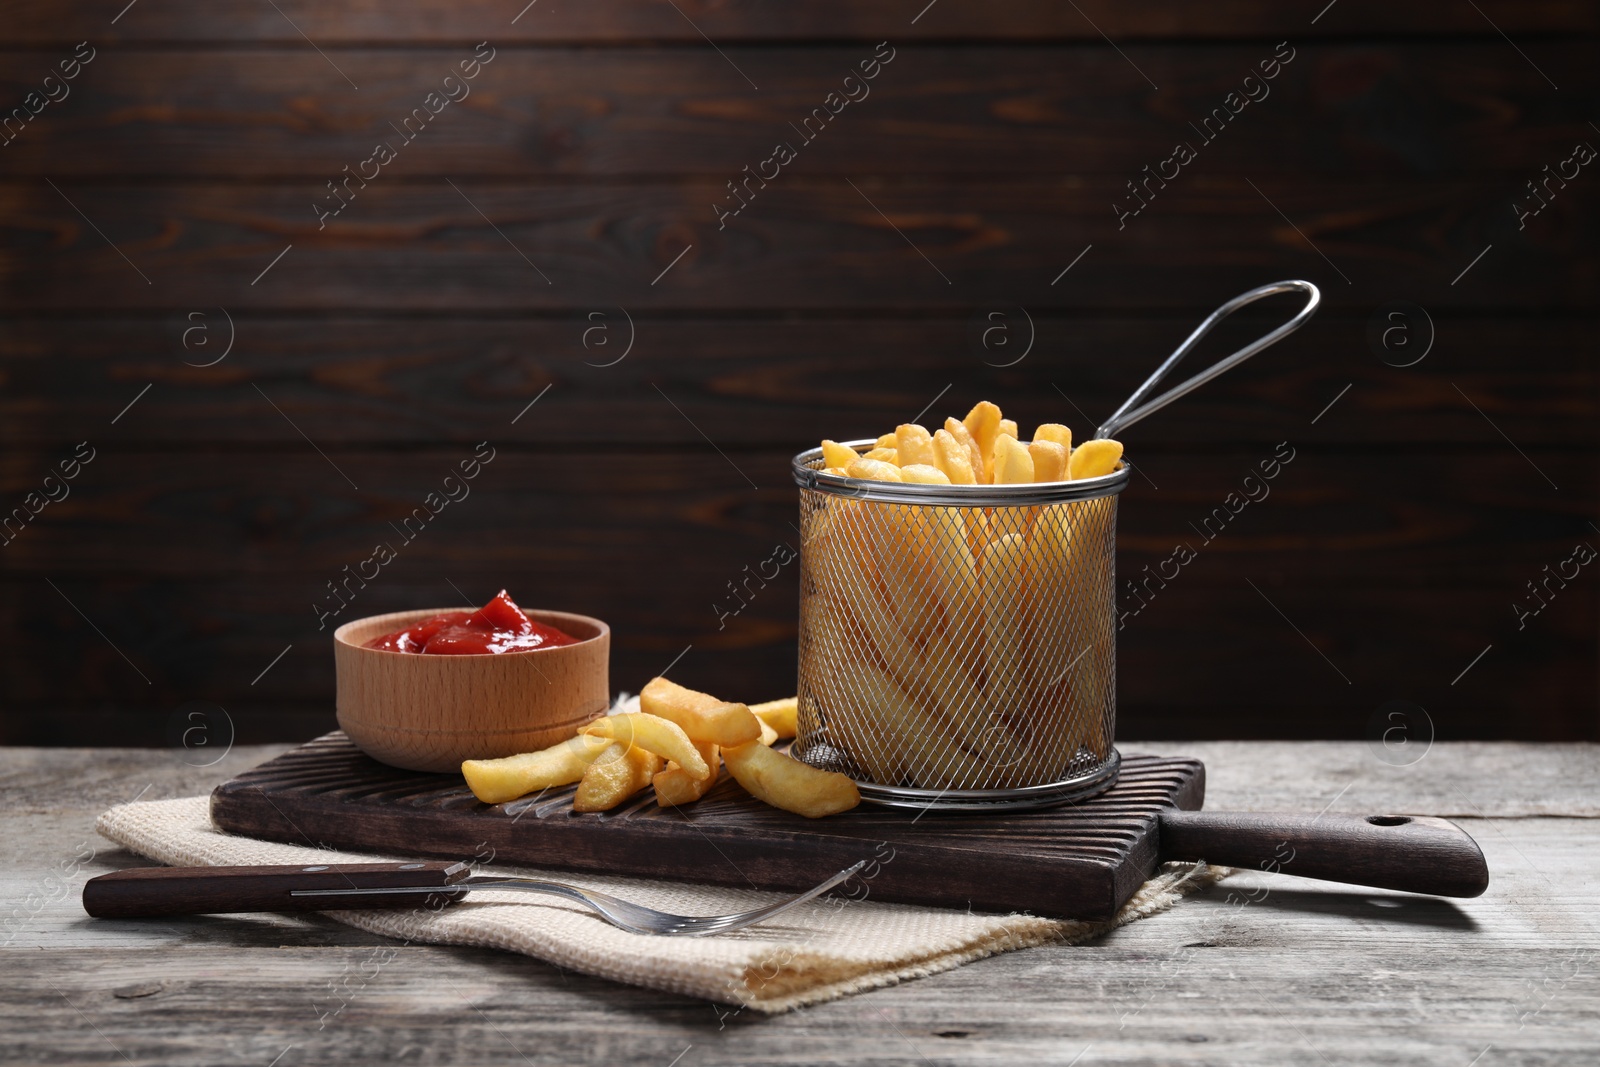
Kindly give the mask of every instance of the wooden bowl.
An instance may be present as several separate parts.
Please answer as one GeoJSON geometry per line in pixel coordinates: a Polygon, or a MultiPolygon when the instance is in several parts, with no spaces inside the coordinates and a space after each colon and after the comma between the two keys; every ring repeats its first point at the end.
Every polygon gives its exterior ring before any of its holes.
{"type": "Polygon", "coordinates": [[[575,644],[499,654],[431,655],[384,651],[362,647],[369,640],[457,607],[391,613],[354,620],[334,632],[338,723],[353,742],[374,759],[393,766],[419,771],[456,772],[463,760],[501,757],[541,749],[572,737],[579,726],[608,711],[610,627],[595,618],[555,611],[526,611],[532,619],[554,626],[578,640],[575,644]]]}

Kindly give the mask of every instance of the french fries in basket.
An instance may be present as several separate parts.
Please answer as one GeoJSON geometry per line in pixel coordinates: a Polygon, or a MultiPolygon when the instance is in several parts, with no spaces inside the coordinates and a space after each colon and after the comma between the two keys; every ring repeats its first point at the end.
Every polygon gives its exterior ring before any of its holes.
{"type": "MultiPolygon", "coordinates": [[[[876,782],[939,789],[1008,787],[1059,778],[1086,752],[1099,761],[1109,753],[1110,654],[1104,624],[1113,600],[1108,567],[1111,509],[1094,501],[1013,508],[906,505],[831,498],[807,547],[817,590],[809,604],[808,684],[827,738],[876,782]]],[[[1061,423],[1040,424],[1028,442],[994,404],[984,401],[932,432],[916,424],[900,424],[863,455],[834,441],[823,442],[828,471],[861,479],[958,487],[1067,481],[1108,475],[1121,464],[1122,444],[1097,438],[1074,446],[1071,429],[1061,423]]]]}
{"type": "Polygon", "coordinates": [[[949,418],[933,432],[915,423],[903,424],[876,439],[873,447],[864,453],[831,439],[822,441],[824,469],[848,472],[848,476],[878,480],[929,481],[923,471],[912,477],[904,477],[906,467],[934,467],[953,485],[1014,484],[1024,482],[1057,482],[1099,477],[1118,469],[1124,449],[1120,442],[1108,439],[1085,440],[1074,447],[1071,428],[1059,423],[1041,423],[1029,441],[1023,442],[1016,421],[1004,417],[998,405],[982,400],[963,419],[949,418]],[[865,466],[851,472],[851,466],[861,459],[899,469],[891,472],[882,466],[865,466]]]}
{"type": "Polygon", "coordinates": [[[1089,726],[1100,718],[1096,700],[1105,695],[1094,679],[1100,663],[1097,634],[1073,625],[1081,603],[1102,593],[1093,582],[1094,548],[1086,552],[1073,525],[1073,510],[1067,506],[1046,507],[1034,525],[1030,539],[1027,580],[1036,632],[1063,636],[1054,657],[1038,657],[1029,666],[1029,747],[1049,766],[1066,766],[1090,739],[1089,726]]]}

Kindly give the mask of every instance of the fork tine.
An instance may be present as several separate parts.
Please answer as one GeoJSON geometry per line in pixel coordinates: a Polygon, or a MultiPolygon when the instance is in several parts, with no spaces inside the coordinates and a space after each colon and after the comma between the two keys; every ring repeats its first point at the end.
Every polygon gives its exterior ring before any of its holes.
{"type": "Polygon", "coordinates": [[[862,860],[838,873],[809,890],[788,900],[742,913],[726,915],[690,918],[686,929],[678,936],[700,936],[744,928],[756,924],[813,899],[842,883],[865,867],[868,861],[862,860]]]}
{"type": "MultiPolygon", "coordinates": [[[[680,916],[639,905],[599,892],[563,883],[530,879],[506,879],[488,878],[478,881],[469,880],[456,887],[463,890],[495,890],[508,889],[556,895],[583,904],[604,920],[625,931],[668,936],[703,936],[740,929],[758,923],[813,899],[842,883],[865,867],[868,861],[862,860],[830,877],[811,889],[787,900],[745,912],[718,916],[680,916]]],[[[343,891],[323,891],[328,895],[343,891]]]]}

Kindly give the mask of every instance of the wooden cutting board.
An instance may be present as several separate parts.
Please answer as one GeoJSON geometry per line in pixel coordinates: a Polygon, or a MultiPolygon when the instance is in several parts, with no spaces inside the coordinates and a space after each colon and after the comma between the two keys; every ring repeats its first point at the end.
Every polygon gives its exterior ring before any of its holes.
{"type": "Polygon", "coordinates": [[[225,831],[263,839],[379,853],[417,855],[779,890],[804,890],[859,860],[877,861],[865,871],[871,899],[1094,920],[1110,919],[1158,864],[1157,815],[1164,808],[1199,810],[1204,798],[1204,766],[1198,759],[1124,756],[1119,781],[1110,791],[1079,804],[1041,811],[989,815],[904,811],[865,805],[838,816],[814,821],[769,807],[727,778],[693,806],[662,810],[649,789],[613,812],[582,814],[571,811],[572,786],[500,806],[478,803],[458,775],[409,772],[382,765],[361,753],[341,732],[334,732],[269,761],[216,788],[211,799],[212,820],[225,831]]]}

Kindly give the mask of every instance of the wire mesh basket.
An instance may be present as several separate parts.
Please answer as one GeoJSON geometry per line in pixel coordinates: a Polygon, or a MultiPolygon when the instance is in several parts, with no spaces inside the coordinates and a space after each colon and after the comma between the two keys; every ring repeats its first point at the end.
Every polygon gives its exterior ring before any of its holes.
{"type": "Polygon", "coordinates": [[[1127,467],[1100,478],[1038,485],[951,487],[856,480],[823,473],[819,448],[795,457],[801,500],[799,735],[795,753],[810,763],[850,774],[872,800],[913,806],[1059,802],[1092,793],[1114,780],[1115,658],[1113,594],[1116,499],[1130,475],[1127,467]]]}
{"type": "MultiPolygon", "coordinates": [[[[1087,797],[1114,784],[1120,761],[1116,748],[1115,555],[1117,498],[1131,476],[1127,462],[1102,477],[1064,482],[957,486],[867,480],[826,473],[820,447],[795,456],[792,467],[799,490],[801,548],[797,758],[853,777],[865,800],[898,807],[984,810],[1049,806],[1087,797]]],[[[1207,318],[1097,432],[1096,437],[1110,437],[1294,331],[1312,315],[1321,297],[1309,282],[1286,280],[1235,297],[1207,318]],[[1306,293],[1308,302],[1293,319],[1158,397],[1148,400],[1156,385],[1218,321],[1249,303],[1284,291],[1306,293]]],[[[861,453],[875,441],[846,442],[861,453]]]]}

